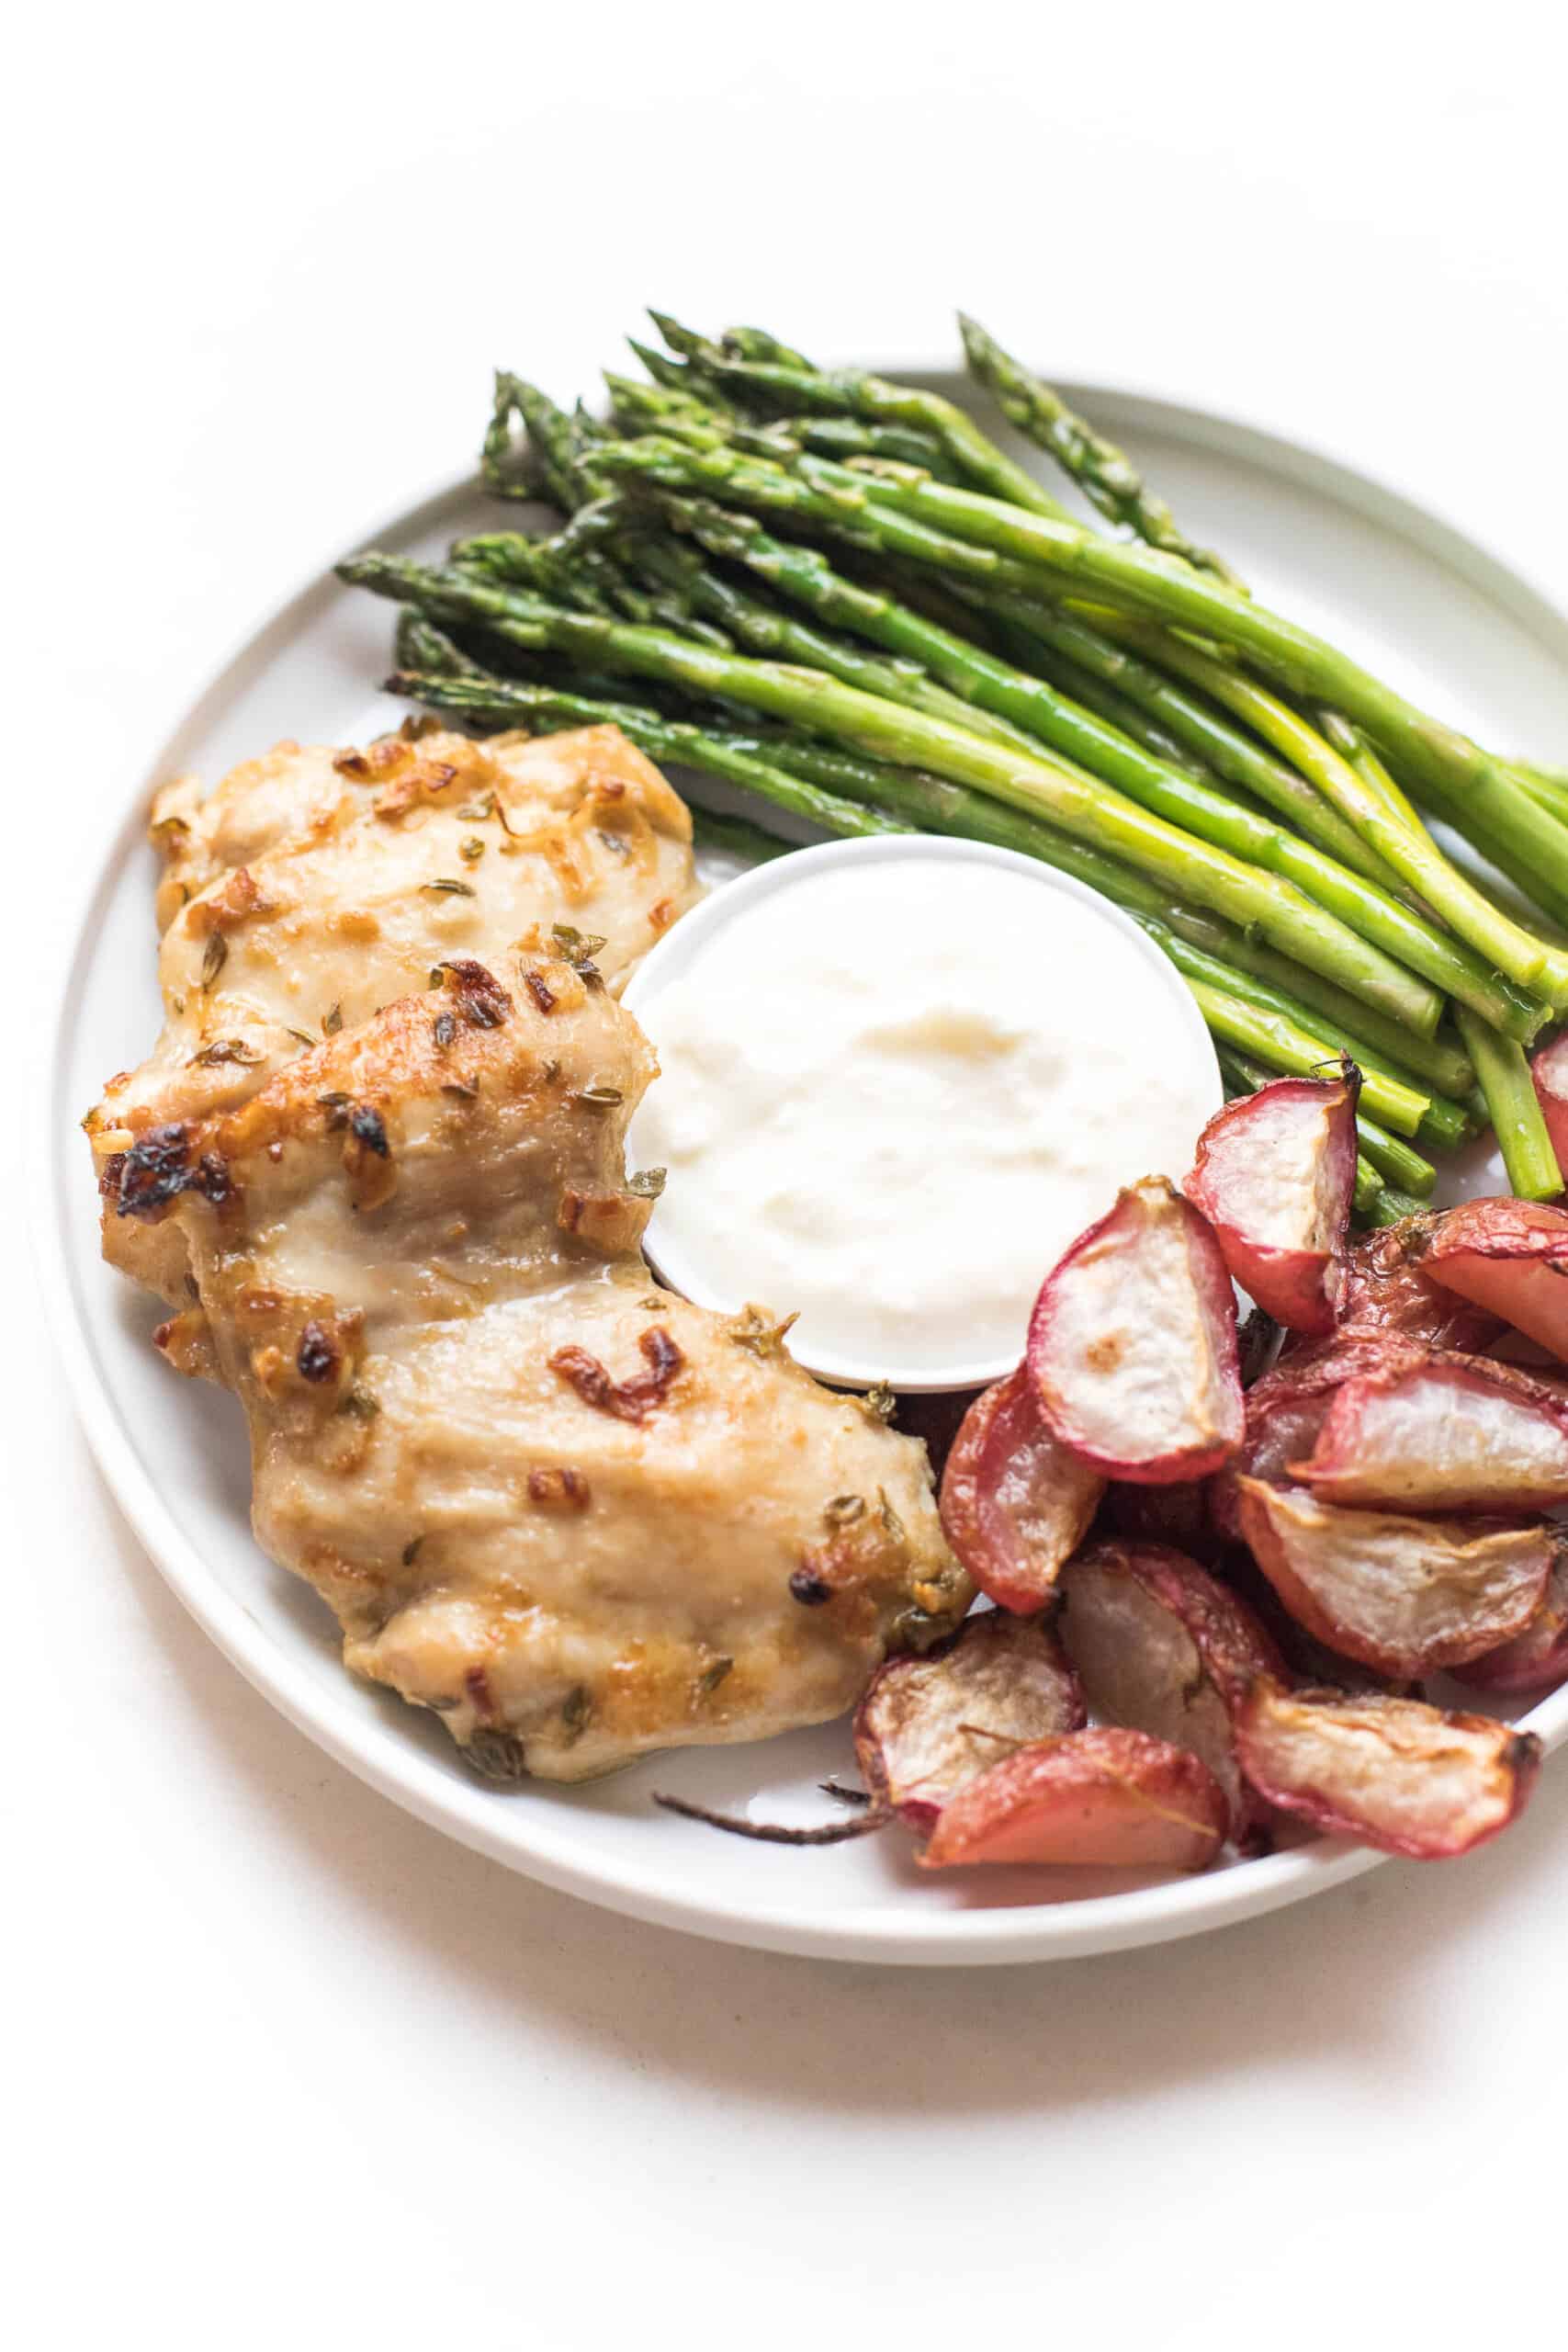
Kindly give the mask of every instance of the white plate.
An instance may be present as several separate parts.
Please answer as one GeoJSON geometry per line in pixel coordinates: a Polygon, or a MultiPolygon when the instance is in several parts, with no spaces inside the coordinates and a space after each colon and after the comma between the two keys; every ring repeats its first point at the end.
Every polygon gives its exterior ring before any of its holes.
{"type": "MultiPolygon", "coordinates": [[[[44,1276],[79,1409],[107,1479],[168,1582],[227,1655],[296,1724],[339,1760],[419,1816],[510,1866],[626,1913],[723,1939],[800,1953],[898,1962],[986,1962],[1083,1955],[1193,1933],[1295,1901],[1371,1867],[1378,1857],[1332,1841],[1179,1883],[1135,1883],[1109,1874],[999,1872],[923,1880],[897,1833],[828,1850],[784,1851],[721,1838],[653,1810],[649,1792],[660,1787],[761,1816],[818,1818],[828,1807],[812,1784],[852,1762],[841,1724],[753,1747],[672,1755],[586,1789],[494,1792],[468,1779],[434,1720],[344,1675],[331,1616],[307,1588],[263,1558],[249,1536],[247,1453],[237,1408],[219,1392],[173,1381],[146,1342],[156,1311],[100,1264],[88,1152],[76,1124],[110,1072],[141,1059],[158,1026],[151,905],[153,865],[141,831],[147,794],[167,774],[195,766],[209,780],[279,737],[356,741],[396,724],[402,708],[375,690],[389,662],[390,607],[319,576],[238,651],[141,775],[127,778],[125,820],[93,881],[63,978],[45,1146],[53,1216],[43,1238],[44,1276]]],[[[1417,506],[1314,452],[1224,419],[1104,388],[1072,387],[1070,397],[1126,444],[1201,539],[1224,548],[1264,601],[1348,645],[1416,699],[1503,749],[1560,759],[1568,741],[1568,621],[1523,580],[1417,506]]],[[[428,553],[495,515],[466,483],[447,490],[375,535],[375,544],[428,553]]],[[[1543,1701],[1526,1719],[1553,1747],[1568,1729],[1568,1689],[1543,1701]]],[[[1468,1190],[1497,1188],[1485,1164],[1464,1170],[1468,1190]]],[[[933,374],[921,380],[962,396],[960,379],[933,374]]]]}

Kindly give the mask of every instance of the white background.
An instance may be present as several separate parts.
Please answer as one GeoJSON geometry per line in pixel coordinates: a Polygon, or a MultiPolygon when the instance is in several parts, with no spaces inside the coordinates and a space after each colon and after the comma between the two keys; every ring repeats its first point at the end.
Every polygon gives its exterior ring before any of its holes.
{"type": "MultiPolygon", "coordinates": [[[[6,1403],[4,1902],[5,2131],[19,2161],[0,2298],[17,2344],[402,2347],[431,2339],[562,2352],[621,2346],[1070,2343],[1196,2346],[1561,2329],[1558,2165],[1568,1971],[1568,1766],[1560,1758],[1517,1832],[1459,1868],[1390,1866],[1339,1894],[1208,1941],[1054,1969],[933,1974],[795,1962],[680,1939],[546,1893],[441,1841],[323,1760],[206,1647],[118,1521],[77,1436],[32,1303],[20,1182],[6,1403]]],[[[9,965],[25,1052],[46,1027],[57,878],[121,808],[150,747],[231,639],[299,576],[468,455],[496,361],[578,391],[649,300],[707,324],[750,317],[829,356],[936,354],[959,300],[1058,372],[1121,379],[1269,420],[1415,488],[1568,597],[1561,64],[1526,6],[1316,6],[715,9],[340,8],[74,8],[9,41],[5,211],[20,269],[6,309],[9,965]]]]}

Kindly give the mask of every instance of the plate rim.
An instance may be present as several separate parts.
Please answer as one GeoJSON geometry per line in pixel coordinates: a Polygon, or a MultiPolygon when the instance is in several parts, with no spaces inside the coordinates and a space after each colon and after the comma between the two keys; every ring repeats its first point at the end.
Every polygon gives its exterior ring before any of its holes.
{"type": "MultiPolygon", "coordinates": [[[[147,756],[127,760],[123,818],[78,884],[49,964],[57,1012],[41,1041],[41,1115],[32,1123],[29,1171],[50,1213],[30,1228],[35,1272],[74,1410],[109,1491],[164,1581],[221,1653],[296,1728],[350,1771],[424,1823],[507,1867],[616,1913],[714,1939],[803,1956],[882,1963],[968,1965],[1080,1957],[1210,1932],[1345,1883],[1390,1858],[1343,1840],[1326,1840],[1210,1875],[1063,1903],[914,1913],[891,1924],[884,1908],[833,1911],[665,1892],[656,1867],[613,1871],[580,1863],[570,1849],[573,1806],[561,1805],[552,1833],[544,1815],[499,1810],[495,1792],[451,1778],[412,1743],[372,1736],[217,1583],[143,1464],[119,1414],[82,1314],[66,1223],[67,1203],[80,1173],[66,1159],[78,1127],[67,1099],[69,1059],[85,989],[94,918],[113,894],[126,858],[141,845],[147,797],[227,698],[264,672],[276,650],[309,626],[310,604],[333,597],[340,547],[235,637],[147,756]]],[[[1273,422],[1263,422],[1116,379],[1077,379],[1063,388],[1075,402],[1201,447],[1221,449],[1339,498],[1453,568],[1567,660],[1568,612],[1533,572],[1449,517],[1426,496],[1273,422]]],[[[477,487],[472,471],[444,477],[354,541],[357,548],[434,526],[477,487]]],[[[1554,1750],[1568,1734],[1568,1684],[1519,1718],[1554,1750]]],[[[962,390],[965,379],[948,363],[883,362],[884,371],[962,390]]]]}

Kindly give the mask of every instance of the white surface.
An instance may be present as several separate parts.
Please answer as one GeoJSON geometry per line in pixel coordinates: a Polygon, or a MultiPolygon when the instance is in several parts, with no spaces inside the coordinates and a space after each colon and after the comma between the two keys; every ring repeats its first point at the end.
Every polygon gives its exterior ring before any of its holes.
{"type": "MultiPolygon", "coordinates": [[[[1345,2338],[1554,2329],[1562,1923],[1568,1899],[1568,1778],[1554,1767],[1518,1831],[1456,1871],[1404,1866],[1218,1939],[1043,1972],[883,1973],[725,1951],[595,1912],[453,1848],[331,1766],[241,1682],[163,1587],[87,1465],[20,1271],[3,1427],[9,1522],[6,2098],[24,2180],[7,2201],[6,2319],[24,2341],[413,2346],[455,2331],[502,2347],[883,2340],[919,2352],[984,2334],[1176,2348],[1345,2338]]],[[[19,96],[3,161],[21,244],[6,509],[25,668],[11,678],[14,969],[28,1051],[54,910],[47,878],[106,822],[125,776],[252,614],[468,444],[485,368],[504,356],[570,390],[648,298],[708,320],[749,311],[829,354],[934,345],[956,300],[1063,371],[1138,379],[1156,350],[1169,390],[1268,416],[1420,488],[1566,594],[1557,451],[1563,376],[1560,82],[1537,9],[1325,6],[1308,27],[1250,6],[1139,9],[1040,28],[1021,58],[996,8],[896,28],[802,3],[788,17],[713,9],[541,24],[479,9],[73,12],[12,50],[19,96]]]]}
{"type": "Polygon", "coordinates": [[[1164,953],[1099,892],[1014,852],[963,840],[836,841],[765,865],[683,920],[634,972],[625,995],[657,1048],[661,1070],[627,1135],[630,1165],[667,1165],[671,1180],[649,1225],[648,1252],[671,1283],[698,1303],[733,1314],[755,1298],[798,1310],[790,1352],[826,1381],[931,1392],[978,1387],[1006,1375],[1021,1360],[1041,1271],[1100,1213],[1130,1169],[1187,1169],[1203,1125],[1224,1100],[1215,1052],[1191,994],[1164,953]]]}

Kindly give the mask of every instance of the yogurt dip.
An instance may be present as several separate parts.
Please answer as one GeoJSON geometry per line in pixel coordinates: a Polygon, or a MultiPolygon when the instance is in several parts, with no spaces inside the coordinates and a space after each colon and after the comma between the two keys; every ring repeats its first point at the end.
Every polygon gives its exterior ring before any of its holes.
{"type": "Polygon", "coordinates": [[[649,1233],[649,1257],[673,1285],[708,1305],[799,1315],[789,1342],[798,1359],[828,1377],[937,1388],[998,1376],[1018,1360],[1038,1284],[1066,1246],[1141,1174],[1187,1172],[1199,1132],[1223,1099],[1217,1068],[1201,1020],[1179,977],[1128,919],[1082,887],[1018,854],[951,841],[908,838],[831,844],[759,869],[688,915],[636,975],[626,998],[653,1041],[661,1068],[630,1130],[633,1166],[663,1165],[668,1182],[649,1233]]]}

